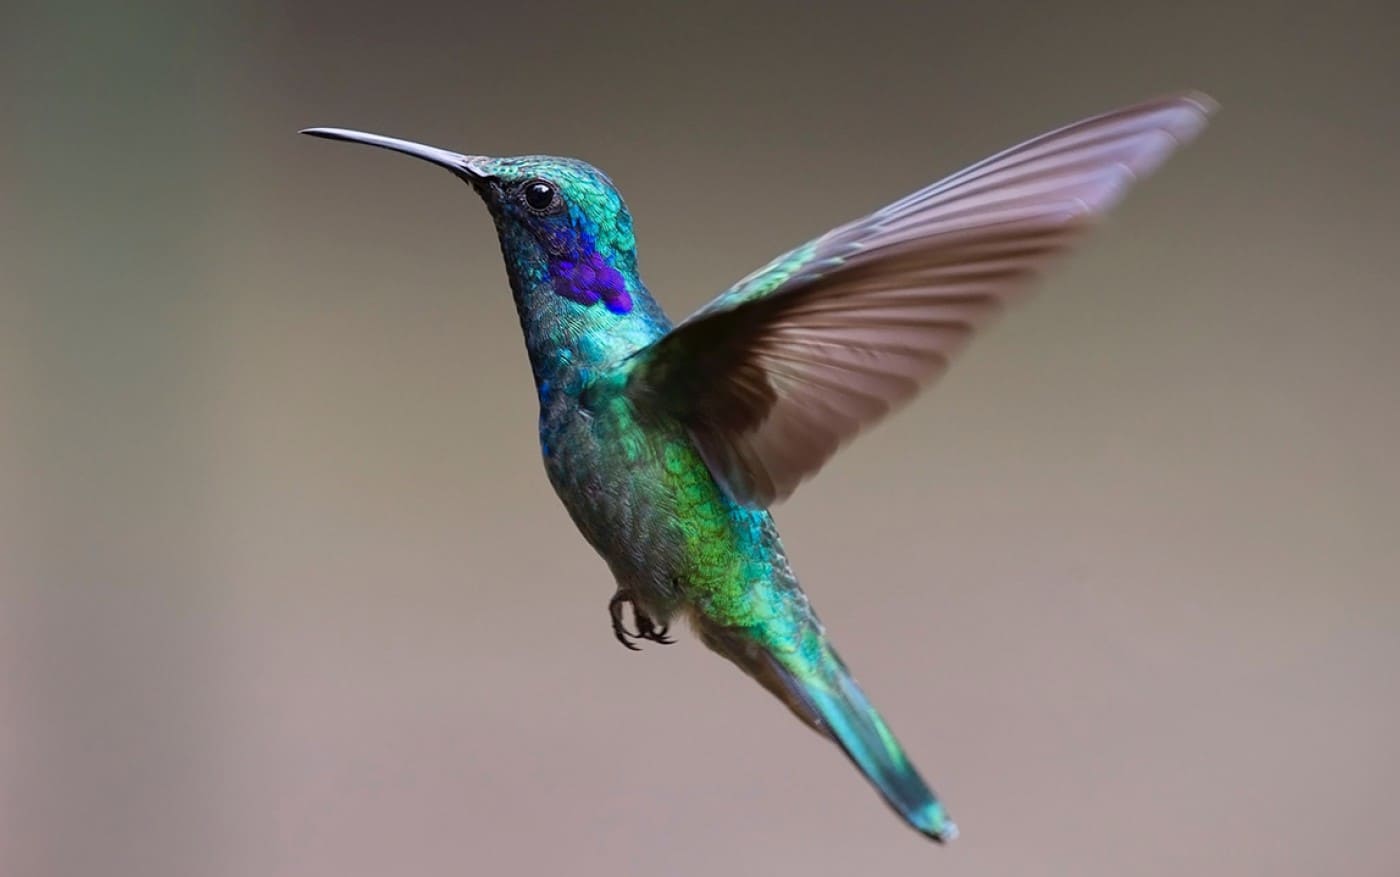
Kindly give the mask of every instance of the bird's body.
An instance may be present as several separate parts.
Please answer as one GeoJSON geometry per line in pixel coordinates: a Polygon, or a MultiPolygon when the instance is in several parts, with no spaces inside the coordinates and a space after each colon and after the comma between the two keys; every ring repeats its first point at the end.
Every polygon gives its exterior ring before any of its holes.
{"type": "Polygon", "coordinates": [[[614,630],[623,643],[633,648],[621,617],[622,602],[632,603],[640,637],[663,642],[671,620],[686,616],[705,644],[754,677],[807,723],[824,734],[832,720],[865,734],[852,757],[879,771],[876,759],[903,772],[885,781],[922,830],[943,838],[956,831],[841,663],[791,568],[769,510],[739,504],[715,479],[684,424],[664,412],[639,407],[628,391],[636,356],[666,335],[673,327],[635,273],[626,278],[632,308],[628,331],[618,332],[612,320],[539,321],[556,295],[554,273],[521,266],[509,272],[540,401],[539,437],[547,477],[582,535],[607,563],[618,586],[618,598],[612,603],[614,630]],[[803,688],[825,688],[822,707],[813,706],[803,688]]]}
{"type": "MultiPolygon", "coordinates": [[[[641,636],[665,642],[665,629],[678,613],[687,617],[704,643],[752,676],[810,726],[839,743],[899,812],[921,831],[940,840],[956,836],[956,829],[837,655],[790,566],[771,513],[739,504],[717,483],[684,426],[672,418],[641,413],[626,395],[628,350],[603,375],[583,384],[588,393],[556,391],[550,378],[543,382],[540,434],[545,467],[552,485],[584,537],[609,565],[622,597],[633,603],[641,636]]],[[[624,644],[629,644],[614,602],[614,626],[624,644]]]]}
{"type": "Polygon", "coordinates": [[[681,425],[665,417],[644,421],[619,388],[598,388],[586,407],[575,397],[564,397],[541,412],[541,443],[548,478],[583,535],[608,564],[618,584],[650,618],[665,624],[681,609],[694,609],[699,618],[728,626],[757,624],[773,597],[772,587],[790,591],[796,583],[784,568],[781,547],[767,510],[740,507],[717,486],[681,425]]]}
{"type": "Polygon", "coordinates": [[[596,303],[573,319],[559,319],[558,273],[544,263],[515,259],[518,250],[505,246],[511,282],[540,403],[539,436],[547,477],[583,536],[607,562],[619,585],[648,617],[665,624],[681,607],[708,606],[721,624],[743,618],[754,598],[743,585],[768,558],[782,557],[770,516],[765,510],[746,508],[733,501],[714,480],[682,423],[668,414],[639,407],[627,391],[634,357],[667,334],[673,325],[644,286],[633,265],[612,256],[633,246],[623,229],[589,227],[590,257],[597,253],[619,273],[628,290],[629,308],[621,315],[596,303]]]}
{"type": "Polygon", "coordinates": [[[955,827],[833,649],[790,565],[767,506],[789,494],[844,442],[937,376],[965,341],[1051,258],[1117,201],[1135,177],[1151,172],[1177,146],[1199,131],[1212,105],[1189,95],[1142,104],[1069,126],[1018,146],[800,247],[746,278],[692,317],[674,327],[638,275],[631,217],[608,178],[578,160],[537,156],[501,159],[461,155],[379,136],[326,128],[308,133],[388,147],[446,166],[477,189],[495,221],[540,401],[539,437],[548,479],[586,540],[606,561],[618,586],[610,607],[614,633],[630,649],[637,638],[666,643],[671,620],[685,616],[708,647],[740,666],[810,726],[838,744],[892,806],[915,828],[938,841],[956,836],[955,827]],[[636,632],[627,630],[623,608],[631,603],[636,632]]]}

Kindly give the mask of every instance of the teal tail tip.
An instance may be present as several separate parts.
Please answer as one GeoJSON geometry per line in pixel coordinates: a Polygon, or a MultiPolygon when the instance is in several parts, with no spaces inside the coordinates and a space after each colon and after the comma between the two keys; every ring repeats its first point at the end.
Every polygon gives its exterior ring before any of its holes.
{"type": "Polygon", "coordinates": [[[956,824],[948,816],[940,804],[934,803],[920,813],[910,815],[909,820],[916,829],[929,838],[940,844],[945,844],[954,840],[959,836],[959,830],[956,824]]]}

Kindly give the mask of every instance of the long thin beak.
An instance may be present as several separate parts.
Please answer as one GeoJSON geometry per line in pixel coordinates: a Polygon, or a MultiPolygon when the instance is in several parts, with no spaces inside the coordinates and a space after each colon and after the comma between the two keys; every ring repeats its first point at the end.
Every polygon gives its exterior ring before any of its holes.
{"type": "Polygon", "coordinates": [[[338,128],[319,127],[304,129],[300,133],[321,138],[361,143],[403,153],[443,167],[469,182],[480,181],[488,177],[481,167],[481,157],[464,155],[434,147],[409,141],[366,132],[338,128]]]}

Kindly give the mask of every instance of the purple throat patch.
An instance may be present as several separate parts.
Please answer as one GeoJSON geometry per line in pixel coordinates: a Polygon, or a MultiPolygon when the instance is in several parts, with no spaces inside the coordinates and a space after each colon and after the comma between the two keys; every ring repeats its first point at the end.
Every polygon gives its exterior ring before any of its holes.
{"type": "Polygon", "coordinates": [[[575,261],[562,259],[554,261],[551,266],[554,290],[557,294],[588,307],[601,301],[609,311],[618,314],[626,314],[632,310],[633,303],[624,278],[615,268],[609,264],[594,250],[583,258],[575,261]]]}

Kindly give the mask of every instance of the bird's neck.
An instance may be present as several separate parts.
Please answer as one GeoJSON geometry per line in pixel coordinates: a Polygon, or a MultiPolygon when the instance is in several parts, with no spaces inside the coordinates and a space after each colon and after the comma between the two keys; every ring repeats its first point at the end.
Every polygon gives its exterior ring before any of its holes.
{"type": "Polygon", "coordinates": [[[553,264],[509,265],[510,282],[532,370],[542,405],[560,396],[576,397],[588,383],[632,353],[652,343],[671,329],[670,321],[642,283],[633,265],[607,266],[612,270],[579,269],[578,263],[553,264]]]}

